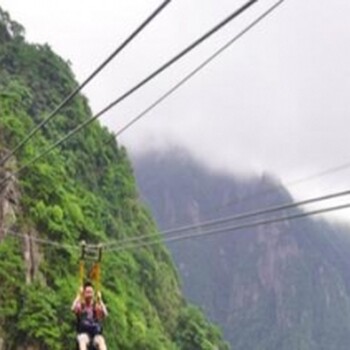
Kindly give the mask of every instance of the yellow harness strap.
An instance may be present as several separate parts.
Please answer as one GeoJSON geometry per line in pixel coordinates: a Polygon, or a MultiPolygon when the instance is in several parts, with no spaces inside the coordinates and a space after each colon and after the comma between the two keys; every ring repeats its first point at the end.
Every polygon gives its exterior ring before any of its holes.
{"type": "Polygon", "coordinates": [[[89,277],[93,283],[96,291],[98,300],[100,298],[101,286],[101,267],[102,253],[103,247],[100,245],[94,249],[94,256],[89,256],[86,247],[86,243],[82,242],[81,246],[82,248],[82,252],[79,265],[79,282],[82,287],[84,283],[85,273],[85,261],[86,259],[94,261],[94,263],[89,273],[89,277]]]}
{"type": "Polygon", "coordinates": [[[94,284],[97,294],[98,296],[101,290],[101,281],[100,283],[101,272],[100,263],[98,262],[96,262],[93,266],[90,272],[90,274],[89,276],[92,281],[94,284]]]}

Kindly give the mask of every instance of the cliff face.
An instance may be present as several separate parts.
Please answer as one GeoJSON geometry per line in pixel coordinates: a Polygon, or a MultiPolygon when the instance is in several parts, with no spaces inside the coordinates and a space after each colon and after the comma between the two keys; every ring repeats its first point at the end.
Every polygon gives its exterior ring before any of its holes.
{"type": "MultiPolygon", "coordinates": [[[[321,220],[307,218],[297,221],[287,221],[257,228],[243,230],[206,238],[175,243],[169,245],[183,280],[183,289],[188,298],[204,309],[210,318],[221,325],[227,338],[235,350],[314,350],[347,349],[350,340],[349,237],[349,229],[330,225],[321,220]]],[[[278,182],[269,176],[259,178],[241,179],[213,172],[200,165],[184,152],[171,151],[161,154],[150,154],[134,159],[136,174],[142,198],[150,205],[161,229],[165,229],[246,212],[292,201],[291,196],[278,182]]],[[[294,209],[291,213],[298,213],[300,209],[294,209]]]]}
{"type": "MultiPolygon", "coordinates": [[[[4,237],[6,230],[11,228],[15,224],[16,220],[19,210],[20,194],[19,190],[18,185],[13,179],[2,186],[0,193],[0,240],[4,237]]],[[[0,168],[0,178],[5,178],[10,175],[10,171],[0,168]]],[[[0,157],[3,157],[5,153],[0,153],[0,157]]]]}
{"type": "MultiPolygon", "coordinates": [[[[18,233],[18,220],[21,216],[21,198],[20,187],[16,178],[12,178],[4,184],[0,192],[0,242],[13,233],[18,233]]],[[[25,238],[24,236],[22,246],[25,265],[25,283],[29,284],[35,280],[39,272],[39,267],[41,258],[38,246],[30,237],[37,237],[37,233],[32,229],[27,231],[25,238]]],[[[0,168],[0,178],[4,179],[11,175],[11,171],[6,168],[0,168]]],[[[12,161],[12,168],[15,166],[12,161]]]]}

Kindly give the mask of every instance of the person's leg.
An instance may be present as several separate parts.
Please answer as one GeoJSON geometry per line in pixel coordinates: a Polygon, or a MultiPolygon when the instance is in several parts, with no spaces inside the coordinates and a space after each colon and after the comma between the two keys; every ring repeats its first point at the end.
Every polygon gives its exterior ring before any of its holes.
{"type": "Polygon", "coordinates": [[[96,335],[93,340],[94,347],[95,346],[97,346],[98,350],[107,350],[107,348],[105,340],[103,336],[101,335],[96,335]]]}
{"type": "Polygon", "coordinates": [[[88,346],[90,342],[90,338],[87,334],[83,333],[77,336],[77,338],[79,346],[79,350],[88,350],[88,346]]]}

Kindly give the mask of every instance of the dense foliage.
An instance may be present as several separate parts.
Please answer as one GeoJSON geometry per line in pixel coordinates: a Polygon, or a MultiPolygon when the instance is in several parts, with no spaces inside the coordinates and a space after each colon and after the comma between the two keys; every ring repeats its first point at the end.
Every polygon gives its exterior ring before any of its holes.
{"type": "MultiPolygon", "coordinates": [[[[156,233],[156,228],[146,209],[140,205],[130,165],[125,149],[117,144],[112,134],[96,122],[49,155],[27,168],[18,178],[21,203],[17,209],[16,222],[10,224],[13,230],[76,246],[79,241],[98,242],[146,234],[156,233]]],[[[187,305],[180,292],[179,281],[168,252],[163,245],[135,250],[106,254],[103,263],[103,294],[110,310],[110,317],[106,320],[105,331],[110,349],[138,350],[165,350],[176,349],[193,350],[228,349],[218,330],[207,321],[199,311],[187,305]]],[[[43,246],[36,247],[39,266],[30,285],[25,282],[26,266],[23,256],[23,248],[18,239],[7,238],[0,242],[0,338],[4,339],[7,349],[11,350],[21,346],[33,346],[37,349],[57,350],[74,347],[74,320],[69,308],[78,286],[77,274],[78,252],[72,249],[43,246]]],[[[7,13],[0,9],[0,150],[2,154],[12,148],[72,90],[77,84],[69,66],[46,45],[42,46],[25,43],[23,27],[10,19],[7,13]]],[[[46,147],[80,122],[92,115],[84,96],[79,96],[16,155],[16,160],[6,163],[6,169],[11,171],[26,163],[46,147]]]]}

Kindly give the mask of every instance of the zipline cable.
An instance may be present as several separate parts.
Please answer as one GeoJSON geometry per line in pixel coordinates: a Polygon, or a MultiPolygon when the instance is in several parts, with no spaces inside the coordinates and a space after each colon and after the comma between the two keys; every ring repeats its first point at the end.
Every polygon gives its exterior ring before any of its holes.
{"type": "Polygon", "coordinates": [[[192,51],[198,46],[208,39],[236,18],[247,10],[259,0],[250,0],[218,24],[178,54],[148,76],[125,93],[119,97],[94,116],[88,119],[70,132],[65,136],[53,144],[40,154],[3,180],[0,185],[1,185],[11,178],[12,176],[20,173],[34,163],[45,156],[53,150],[82,130],[117,105],[148,83],[153,80],[164,71],[172,66],[181,59],[192,51]]]}
{"type": "MultiPolygon", "coordinates": [[[[208,227],[216,225],[228,223],[234,221],[246,219],[258,216],[263,215],[274,213],[280,211],[294,208],[310,204],[313,204],[342,197],[350,195],[350,190],[340,192],[332,193],[327,195],[311,198],[304,200],[296,202],[287,203],[282,205],[269,207],[265,209],[262,209],[241,214],[207,221],[191,225],[188,225],[162,231],[161,234],[164,236],[171,235],[175,233],[184,232],[191,230],[199,230],[208,227]]],[[[109,243],[105,247],[110,247],[114,245],[124,244],[132,242],[136,242],[141,241],[154,237],[159,237],[159,234],[154,234],[152,235],[143,235],[138,237],[134,237],[109,243]]]]}
{"type": "Polygon", "coordinates": [[[239,203],[246,202],[251,200],[269,195],[277,192],[281,190],[287,190],[291,187],[297,186],[317,179],[350,169],[350,163],[348,162],[334,167],[331,167],[321,171],[305,176],[279,184],[275,187],[254,194],[248,195],[238,200],[235,199],[227,202],[225,205],[215,208],[210,209],[216,212],[221,210],[235,205],[239,203]]]}
{"type": "Polygon", "coordinates": [[[58,242],[51,240],[44,239],[26,234],[21,233],[10,230],[6,230],[5,233],[10,236],[17,237],[30,240],[35,242],[41,245],[45,245],[54,247],[62,249],[62,248],[68,250],[80,250],[80,249],[78,245],[74,245],[66,244],[58,242]]]}
{"type": "Polygon", "coordinates": [[[297,214],[271,219],[251,222],[236,226],[228,227],[221,229],[212,230],[203,232],[184,235],[180,235],[173,237],[163,239],[159,235],[157,240],[153,240],[139,243],[140,244],[132,244],[110,249],[105,252],[118,252],[123,251],[129,249],[136,249],[160,244],[169,243],[192,239],[211,236],[220,234],[225,233],[231,233],[240,230],[257,227],[269,225],[274,223],[278,223],[286,221],[299,219],[312,216],[328,213],[341,210],[350,209],[350,203],[346,204],[340,205],[297,214]]]}
{"type": "Polygon", "coordinates": [[[172,95],[184,85],[192,79],[212,62],[228,49],[237,41],[251,30],[281,5],[285,0],[281,0],[271,7],[248,26],[242,31],[234,37],[218,50],[203,62],[194,70],[184,78],[175,85],[167,92],[137,116],[134,118],[122,128],[114,134],[114,137],[118,137],[137,122],[152,111],[159,105],[172,95]]]}
{"type": "MultiPolygon", "coordinates": [[[[114,245],[90,245],[88,246],[94,249],[97,247],[103,248],[107,252],[117,252],[128,249],[134,249],[159,244],[175,242],[194,238],[205,237],[227,232],[234,232],[234,231],[277,223],[285,221],[303,218],[350,208],[350,203],[341,205],[290,215],[285,215],[281,217],[250,222],[239,225],[226,227],[202,232],[197,232],[163,239],[161,235],[157,235],[156,239],[153,239],[153,235],[147,236],[151,240],[139,242],[125,242],[120,247],[113,248],[114,245]]],[[[9,235],[26,239],[37,242],[38,244],[50,246],[62,249],[80,251],[80,246],[76,245],[71,245],[31,236],[27,234],[23,234],[9,230],[5,232],[9,235]]]]}
{"type": "Polygon", "coordinates": [[[35,136],[40,129],[41,129],[65,107],[68,103],[72,101],[75,96],[88,84],[120,53],[135,39],[137,35],[141,33],[146,27],[150,23],[169,5],[172,0],[166,0],[122,43],[105,61],[101,64],[86,78],[82,84],[77,87],[50,113],[48,117],[38,124],[25,138],[0,161],[0,166],[2,166],[22,148],[26,144],[35,136]]]}
{"type": "Polygon", "coordinates": [[[220,224],[230,222],[230,221],[241,220],[253,217],[262,215],[269,214],[280,211],[294,208],[306,205],[312,204],[350,195],[350,190],[340,192],[331,194],[319,197],[313,198],[308,199],[283,205],[273,206],[266,208],[268,209],[254,211],[224,218],[220,220],[210,220],[198,225],[198,224],[184,226],[174,229],[169,229],[162,232],[165,234],[171,234],[176,233],[182,231],[186,231],[194,229],[199,229],[215,225],[219,222],[220,224]]]}

